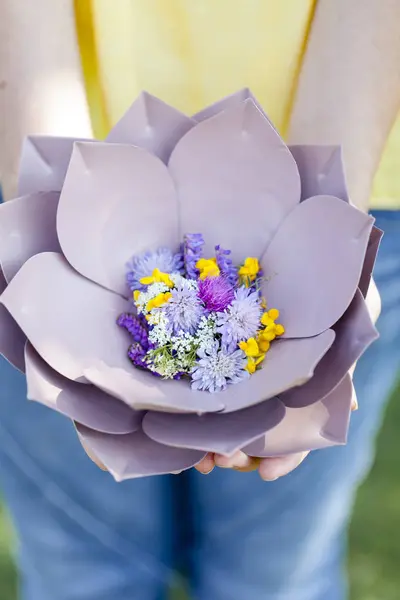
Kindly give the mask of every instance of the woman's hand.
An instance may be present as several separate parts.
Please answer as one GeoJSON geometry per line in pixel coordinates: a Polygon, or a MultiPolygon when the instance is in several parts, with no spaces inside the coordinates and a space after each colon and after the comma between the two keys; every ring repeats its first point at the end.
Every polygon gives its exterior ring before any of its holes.
{"type": "MultiPolygon", "coordinates": [[[[288,474],[300,465],[305,459],[310,452],[304,452],[296,453],[280,457],[262,458],[256,458],[250,457],[240,451],[229,457],[210,453],[194,468],[203,474],[209,474],[215,467],[228,468],[242,472],[249,472],[258,470],[260,477],[265,481],[273,481],[283,476],[288,474]]],[[[357,400],[354,393],[352,408],[353,411],[358,408],[357,400]]]]}
{"type": "Polygon", "coordinates": [[[229,457],[209,453],[199,464],[195,466],[196,470],[203,474],[209,474],[215,467],[228,468],[242,472],[248,472],[258,470],[260,477],[265,481],[273,481],[287,474],[300,465],[309,453],[307,452],[292,454],[283,457],[263,458],[253,458],[248,456],[239,450],[233,456],[229,457]]]}
{"type": "MultiPolygon", "coordinates": [[[[258,470],[260,477],[266,481],[273,481],[283,476],[288,474],[300,465],[304,460],[308,456],[309,452],[304,452],[292,454],[280,457],[262,458],[249,457],[240,450],[233,455],[229,457],[217,454],[209,453],[194,468],[199,472],[205,475],[210,473],[216,467],[231,469],[245,473],[258,470]]],[[[371,318],[375,324],[379,316],[381,307],[380,295],[373,280],[372,279],[366,299],[371,318]]],[[[96,456],[90,448],[85,445],[81,439],[82,446],[89,457],[99,468],[105,471],[108,469],[105,466],[96,456]]],[[[356,410],[358,407],[357,399],[354,393],[352,405],[352,410],[356,410]]],[[[356,364],[351,370],[351,374],[353,374],[356,364]]]]}
{"type": "MultiPolygon", "coordinates": [[[[304,460],[308,456],[309,452],[297,453],[280,457],[266,458],[256,458],[250,457],[240,451],[229,457],[210,453],[194,468],[203,474],[209,474],[215,467],[230,468],[242,472],[258,471],[261,478],[266,481],[273,481],[289,473],[299,466],[304,460]]],[[[372,279],[370,285],[366,299],[367,306],[372,320],[375,324],[379,316],[381,308],[381,301],[380,296],[374,281],[372,279]]],[[[352,411],[356,410],[358,406],[355,392],[352,403],[352,411]]],[[[351,375],[353,375],[356,365],[351,368],[351,375]]]]}

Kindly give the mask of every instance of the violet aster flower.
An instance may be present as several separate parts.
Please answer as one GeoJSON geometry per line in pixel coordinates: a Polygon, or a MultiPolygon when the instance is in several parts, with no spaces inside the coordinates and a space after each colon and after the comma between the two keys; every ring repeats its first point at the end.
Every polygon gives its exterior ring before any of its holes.
{"type": "Polygon", "coordinates": [[[238,280],[238,272],[230,257],[231,253],[231,250],[225,250],[218,244],[215,248],[217,263],[221,273],[225,276],[232,285],[236,285],[238,280]]]}
{"type": "MultiPolygon", "coordinates": [[[[184,470],[198,463],[207,452],[230,454],[238,449],[253,457],[274,456],[341,444],[346,441],[353,385],[347,372],[377,335],[364,302],[381,234],[373,225],[373,218],[350,206],[339,146],[286,146],[249,92],[243,90],[190,118],[148,94],[142,94],[103,142],[32,136],[24,143],[17,200],[0,205],[0,309],[1,352],[26,375],[29,398],[40,402],[73,420],[81,438],[118,480],[184,470]],[[245,257],[258,257],[265,276],[260,287],[269,307],[277,307],[286,333],[272,345],[260,369],[241,385],[229,385],[221,395],[192,390],[188,379],[165,381],[133,366],[126,356],[126,335],[115,323],[119,315],[132,312],[125,277],[125,259],[157,246],[170,249],[144,255],[131,263],[129,285],[136,287],[141,277],[151,275],[155,267],[164,272],[179,271],[182,259],[174,254],[184,232],[204,232],[204,256],[211,257],[220,239],[233,254],[219,251],[221,267],[226,259],[239,266],[245,257]]],[[[194,378],[199,388],[223,388],[223,379],[245,377],[242,354],[236,348],[230,355],[226,348],[199,356],[194,378]]],[[[232,341],[253,331],[259,312],[249,290],[233,299],[234,309],[219,313],[221,336],[232,341]]],[[[202,235],[186,239],[186,262],[189,275],[196,278],[195,262],[202,254],[202,235]]],[[[191,294],[184,299],[190,310],[189,326],[196,322],[198,307],[191,294]]],[[[144,348],[134,341],[129,356],[139,365],[144,348]]],[[[180,319],[180,307],[173,308],[180,319]]]]}
{"type": "Polygon", "coordinates": [[[190,279],[196,279],[198,275],[198,269],[196,268],[196,264],[199,259],[202,258],[202,251],[204,244],[204,240],[202,234],[186,234],[184,238],[183,249],[183,255],[185,271],[187,275],[190,279]]]}
{"type": "Polygon", "coordinates": [[[229,352],[222,348],[216,343],[213,348],[206,351],[199,351],[198,355],[199,359],[192,373],[192,389],[208,391],[212,393],[222,391],[226,389],[228,383],[238,383],[250,376],[246,369],[247,360],[243,351],[239,349],[229,352]]]}
{"type": "Polygon", "coordinates": [[[178,287],[172,290],[172,296],[163,308],[169,322],[172,331],[175,335],[181,331],[186,333],[193,334],[204,312],[204,311],[197,293],[197,288],[189,287],[188,283],[183,280],[178,285],[178,287]]]}
{"type": "Polygon", "coordinates": [[[140,280],[145,277],[151,276],[155,269],[159,269],[161,272],[169,274],[181,271],[183,264],[183,259],[181,253],[177,253],[173,254],[169,248],[160,248],[153,252],[146,252],[140,255],[133,257],[127,265],[126,281],[131,290],[142,290],[147,287],[140,283],[140,280]]]}
{"type": "Polygon", "coordinates": [[[235,296],[234,289],[225,276],[219,276],[217,277],[208,277],[203,280],[199,280],[199,290],[198,295],[208,311],[220,312],[226,309],[228,305],[232,302],[235,296]]]}
{"type": "Polygon", "coordinates": [[[258,293],[244,287],[240,287],[235,293],[235,298],[230,306],[223,313],[219,313],[217,321],[217,332],[221,334],[222,338],[222,343],[232,352],[239,342],[255,336],[260,326],[260,319],[262,310],[258,293]]]}

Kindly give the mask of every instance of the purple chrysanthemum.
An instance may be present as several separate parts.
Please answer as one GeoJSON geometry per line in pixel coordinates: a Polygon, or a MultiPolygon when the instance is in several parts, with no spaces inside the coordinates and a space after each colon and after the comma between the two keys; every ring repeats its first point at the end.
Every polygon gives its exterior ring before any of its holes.
{"type": "Polygon", "coordinates": [[[131,261],[127,264],[127,269],[126,280],[128,285],[131,290],[143,290],[147,287],[140,283],[140,279],[151,276],[155,269],[159,269],[161,272],[170,274],[182,271],[183,265],[183,257],[180,252],[173,254],[169,248],[160,248],[153,252],[149,252],[133,257],[131,261]]]}
{"type": "Polygon", "coordinates": [[[234,299],[235,295],[233,287],[229,282],[226,277],[222,276],[210,277],[199,281],[199,290],[198,294],[208,311],[221,312],[225,310],[231,303],[234,299]]]}
{"type": "Polygon", "coordinates": [[[127,330],[131,336],[134,342],[139,343],[145,352],[149,348],[148,329],[143,319],[132,314],[126,313],[122,313],[117,320],[117,324],[121,327],[127,330]]]}
{"type": "Polygon", "coordinates": [[[199,259],[202,258],[202,251],[204,244],[204,240],[202,234],[196,233],[198,234],[187,234],[184,236],[183,249],[183,254],[184,266],[187,277],[191,279],[197,279],[198,275],[198,269],[196,268],[196,264],[199,259]]]}
{"type": "Polygon", "coordinates": [[[177,334],[181,331],[191,334],[194,333],[204,313],[204,309],[197,294],[197,290],[190,287],[186,281],[182,280],[175,289],[171,291],[172,296],[167,303],[162,307],[169,322],[170,328],[173,333],[177,334]]]}
{"type": "Polygon", "coordinates": [[[231,257],[230,259],[229,257],[232,251],[223,249],[220,245],[215,246],[217,264],[221,273],[226,277],[231,284],[235,286],[238,280],[238,273],[237,268],[233,265],[231,257]]]}
{"type": "Polygon", "coordinates": [[[192,372],[192,389],[208,391],[212,393],[225,390],[228,384],[233,384],[238,383],[250,376],[246,369],[247,359],[243,351],[239,349],[229,352],[226,349],[220,348],[217,341],[212,348],[205,351],[198,351],[199,359],[192,372]]]}
{"type": "Polygon", "coordinates": [[[234,350],[239,342],[255,336],[260,326],[260,320],[262,312],[259,295],[258,293],[244,287],[239,287],[235,293],[235,298],[229,307],[225,311],[218,314],[217,323],[217,332],[221,334],[222,338],[222,344],[230,351],[234,350]]]}

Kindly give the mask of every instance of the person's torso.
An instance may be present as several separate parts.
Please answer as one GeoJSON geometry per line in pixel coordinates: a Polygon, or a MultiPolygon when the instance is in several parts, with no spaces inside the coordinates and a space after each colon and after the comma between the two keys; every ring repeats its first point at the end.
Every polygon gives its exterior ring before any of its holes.
{"type": "MultiPolygon", "coordinates": [[[[117,7],[108,0],[75,1],[78,33],[90,107],[96,137],[103,137],[114,123],[119,119],[140,91],[145,90],[188,114],[194,113],[206,105],[243,87],[250,87],[280,132],[285,134],[305,47],[317,0],[145,0],[120,0],[117,7]]],[[[373,206],[400,208],[400,176],[395,176],[394,157],[400,149],[400,118],[374,183],[373,206]]]]}

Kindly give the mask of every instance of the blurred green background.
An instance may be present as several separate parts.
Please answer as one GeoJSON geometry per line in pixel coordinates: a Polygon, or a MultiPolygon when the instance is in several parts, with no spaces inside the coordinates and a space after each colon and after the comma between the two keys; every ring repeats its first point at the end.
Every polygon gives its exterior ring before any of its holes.
{"type": "MultiPolygon", "coordinates": [[[[387,410],[383,427],[378,440],[377,458],[369,477],[360,490],[356,504],[350,532],[350,557],[349,564],[351,588],[351,600],[400,600],[400,471],[399,466],[400,446],[400,386],[393,396],[387,410]]],[[[0,506],[0,600],[16,600],[16,577],[12,558],[13,540],[12,531],[5,512],[0,506]]],[[[174,600],[183,600],[179,593],[174,595],[174,600]]]]}

